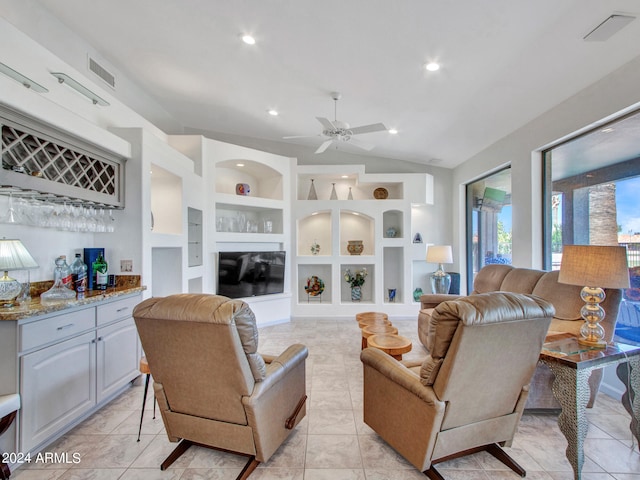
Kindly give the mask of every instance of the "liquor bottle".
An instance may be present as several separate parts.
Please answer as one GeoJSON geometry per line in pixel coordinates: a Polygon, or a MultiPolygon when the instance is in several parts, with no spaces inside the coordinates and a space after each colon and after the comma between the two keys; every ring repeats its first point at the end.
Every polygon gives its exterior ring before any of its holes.
{"type": "Polygon", "coordinates": [[[87,287],[87,271],[88,267],[83,261],[80,254],[75,254],[75,260],[70,267],[72,275],[73,288],[76,292],[78,298],[83,298],[85,294],[87,287]]]}
{"type": "Polygon", "coordinates": [[[66,255],[62,255],[58,258],[62,259],[61,270],[62,268],[61,275],[61,280],[63,285],[70,289],[74,289],[73,288],[72,274],[70,266],[66,263],[66,255]]]}
{"type": "Polygon", "coordinates": [[[107,273],[108,265],[101,253],[93,263],[92,265],[92,269],[96,276],[95,277],[94,285],[97,290],[106,290],[108,281],[108,275],[107,273]]]}

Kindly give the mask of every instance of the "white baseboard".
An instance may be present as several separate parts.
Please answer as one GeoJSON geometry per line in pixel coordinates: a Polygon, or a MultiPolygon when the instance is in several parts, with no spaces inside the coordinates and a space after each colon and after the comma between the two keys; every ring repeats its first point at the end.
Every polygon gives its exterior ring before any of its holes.
{"type": "Polygon", "coordinates": [[[618,378],[616,374],[616,366],[609,366],[604,369],[603,378],[600,388],[599,392],[604,393],[618,400],[621,400],[623,394],[625,393],[626,389],[624,385],[618,378]]]}

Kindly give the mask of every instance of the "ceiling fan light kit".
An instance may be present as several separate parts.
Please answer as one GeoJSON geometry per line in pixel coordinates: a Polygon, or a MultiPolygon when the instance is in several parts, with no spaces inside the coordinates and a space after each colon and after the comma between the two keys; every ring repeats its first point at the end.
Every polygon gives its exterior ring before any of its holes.
{"type": "MultiPolygon", "coordinates": [[[[331,96],[334,101],[334,122],[324,117],[316,117],[323,127],[323,130],[320,136],[329,137],[319,147],[315,152],[317,154],[323,153],[333,144],[339,142],[347,142],[357,147],[368,151],[373,149],[375,145],[352,138],[355,135],[378,132],[387,130],[386,126],[382,123],[366,125],[351,128],[347,122],[337,120],[337,102],[341,97],[340,92],[332,92],[331,96]]],[[[310,136],[288,136],[283,139],[304,138],[310,138],[310,136]]]]}

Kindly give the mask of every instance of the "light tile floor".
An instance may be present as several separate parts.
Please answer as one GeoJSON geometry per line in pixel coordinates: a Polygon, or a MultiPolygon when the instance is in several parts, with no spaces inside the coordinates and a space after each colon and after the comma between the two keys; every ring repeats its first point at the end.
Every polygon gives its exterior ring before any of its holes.
{"type": "MultiPolygon", "coordinates": [[[[383,442],[362,420],[362,369],[359,358],[361,338],[357,323],[351,320],[300,319],[290,323],[266,327],[260,329],[260,352],[276,355],[293,342],[308,345],[310,354],[307,363],[307,387],[309,398],[307,416],[269,462],[260,465],[250,478],[254,480],[276,479],[307,480],[398,480],[426,478],[383,442]]],[[[141,386],[134,386],[43,451],[78,453],[81,460],[78,464],[33,463],[14,471],[13,480],[157,480],[234,479],[242,468],[246,458],[193,446],[165,472],[160,471],[159,465],[175,446],[167,440],[160,417],[152,419],[152,396],[148,399],[141,443],[136,441],[143,390],[141,386]]],[[[616,400],[601,394],[594,409],[588,413],[591,423],[585,447],[586,457],[582,479],[587,480],[640,480],[640,455],[629,431],[629,417],[616,400]]],[[[571,467],[565,457],[566,442],[559,430],[554,415],[525,414],[510,453],[527,471],[527,478],[534,480],[573,480],[571,467]]],[[[440,464],[438,469],[448,480],[496,480],[521,478],[487,454],[482,453],[440,464]]],[[[417,338],[415,320],[395,320],[399,333],[412,339],[415,347],[404,359],[421,359],[425,354],[417,338]]]]}

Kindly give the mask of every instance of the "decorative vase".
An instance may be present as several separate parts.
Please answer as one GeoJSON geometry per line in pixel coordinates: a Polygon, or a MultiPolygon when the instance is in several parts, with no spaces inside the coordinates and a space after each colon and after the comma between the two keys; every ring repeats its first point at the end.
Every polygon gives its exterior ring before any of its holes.
{"type": "Polygon", "coordinates": [[[314,183],[314,179],[311,179],[311,184],[310,189],[308,195],[308,200],[316,200],[318,199],[314,183]]]}
{"type": "Polygon", "coordinates": [[[335,185],[335,183],[332,183],[332,190],[330,196],[330,200],[336,200],[338,199],[336,190],[335,185]]]}
{"type": "Polygon", "coordinates": [[[314,241],[310,248],[312,254],[314,255],[318,255],[320,251],[320,245],[314,239],[314,241]]]}
{"type": "Polygon", "coordinates": [[[419,287],[414,290],[413,295],[414,301],[419,302],[420,300],[421,295],[423,294],[423,290],[419,287]]]}
{"type": "Polygon", "coordinates": [[[350,255],[361,255],[363,251],[364,247],[363,242],[362,240],[350,240],[348,241],[347,250],[350,255]]]}
{"type": "Polygon", "coordinates": [[[351,287],[351,300],[354,302],[359,302],[361,299],[362,294],[361,287],[359,286],[353,286],[355,287],[351,287]]]}
{"type": "Polygon", "coordinates": [[[349,187],[349,191],[347,199],[349,200],[353,200],[352,187],[349,187]]]}
{"type": "Polygon", "coordinates": [[[389,288],[388,291],[388,301],[391,303],[395,302],[396,294],[396,289],[394,288],[389,288]]]}
{"type": "Polygon", "coordinates": [[[248,196],[250,192],[250,188],[249,184],[243,183],[238,183],[235,188],[236,190],[236,195],[247,196],[248,196]]]}

